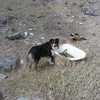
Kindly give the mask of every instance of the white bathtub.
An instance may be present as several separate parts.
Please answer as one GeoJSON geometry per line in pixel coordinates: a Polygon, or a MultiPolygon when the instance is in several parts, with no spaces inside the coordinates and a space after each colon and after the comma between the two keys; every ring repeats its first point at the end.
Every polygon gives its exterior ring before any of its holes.
{"type": "Polygon", "coordinates": [[[55,52],[55,54],[63,58],[71,60],[78,60],[82,59],[86,57],[86,53],[80,49],[69,44],[63,44],[58,47],[60,48],[55,48],[53,52],[55,52]],[[63,53],[64,51],[65,50],[67,49],[67,53],[73,57],[67,57],[63,56],[60,54],[58,53],[63,53]]]}

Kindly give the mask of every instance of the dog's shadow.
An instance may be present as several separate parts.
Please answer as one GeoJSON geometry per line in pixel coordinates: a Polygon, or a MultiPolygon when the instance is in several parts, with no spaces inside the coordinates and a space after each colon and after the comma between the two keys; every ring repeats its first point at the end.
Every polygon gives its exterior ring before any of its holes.
{"type": "Polygon", "coordinates": [[[53,67],[54,65],[55,64],[52,65],[47,62],[44,62],[46,63],[40,64],[37,68],[37,70],[40,71],[47,70],[53,67]]]}

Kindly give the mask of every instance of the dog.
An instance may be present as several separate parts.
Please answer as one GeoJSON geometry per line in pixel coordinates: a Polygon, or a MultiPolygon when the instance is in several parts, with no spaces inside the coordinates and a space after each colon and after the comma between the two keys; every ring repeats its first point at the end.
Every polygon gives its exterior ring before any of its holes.
{"type": "Polygon", "coordinates": [[[36,72],[37,70],[37,66],[39,62],[42,57],[47,57],[51,58],[51,61],[54,62],[55,62],[54,56],[52,54],[52,50],[56,47],[60,48],[59,47],[59,38],[54,38],[56,39],[51,39],[48,41],[40,45],[34,46],[29,50],[27,57],[27,61],[29,64],[28,65],[30,70],[31,68],[34,60],[35,66],[36,72]],[[31,59],[32,60],[29,59],[30,57],[31,59]]]}

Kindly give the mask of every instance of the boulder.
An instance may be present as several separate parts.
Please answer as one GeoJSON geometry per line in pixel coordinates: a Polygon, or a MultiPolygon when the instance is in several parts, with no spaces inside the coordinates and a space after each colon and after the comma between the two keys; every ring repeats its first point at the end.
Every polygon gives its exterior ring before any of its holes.
{"type": "Polygon", "coordinates": [[[7,24],[7,18],[4,17],[0,17],[0,24],[3,25],[7,24]]]}
{"type": "Polygon", "coordinates": [[[12,69],[16,68],[16,67],[18,60],[18,59],[14,57],[10,57],[6,56],[8,57],[4,56],[0,56],[0,68],[8,69],[12,69]]]}
{"type": "Polygon", "coordinates": [[[82,14],[93,16],[98,16],[94,11],[90,10],[87,8],[83,8],[81,11],[84,13],[82,14]]]}
{"type": "Polygon", "coordinates": [[[15,40],[22,39],[26,39],[27,37],[27,32],[21,33],[22,32],[18,32],[7,36],[6,38],[10,40],[15,40]]]}

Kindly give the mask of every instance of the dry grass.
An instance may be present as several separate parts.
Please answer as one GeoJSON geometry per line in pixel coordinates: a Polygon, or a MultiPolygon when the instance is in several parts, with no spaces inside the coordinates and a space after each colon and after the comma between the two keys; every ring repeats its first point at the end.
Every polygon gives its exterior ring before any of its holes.
{"type": "MultiPolygon", "coordinates": [[[[93,41],[94,44],[96,42],[92,40],[93,38],[89,39],[91,40],[88,39],[89,44],[85,42],[81,42],[73,43],[79,47],[83,48],[86,52],[88,56],[86,57],[88,58],[81,61],[75,62],[71,62],[67,60],[59,58],[58,56],[56,59],[56,64],[53,66],[49,65],[46,61],[48,60],[44,59],[39,63],[39,69],[38,73],[34,68],[30,72],[23,64],[24,68],[13,71],[9,73],[5,72],[3,73],[7,73],[10,77],[1,81],[0,82],[0,92],[2,92],[5,99],[6,100],[16,100],[17,97],[23,96],[25,97],[35,95],[40,95],[44,96],[44,100],[99,100],[100,98],[100,89],[99,91],[100,85],[100,68],[97,66],[100,66],[100,62],[99,61],[95,61],[95,57],[94,52],[90,50],[95,45],[91,45],[93,41]]],[[[40,16],[41,13],[44,13],[48,10],[42,6],[33,6],[32,0],[28,1],[29,0],[24,0],[25,3],[23,3],[23,0],[14,0],[8,0],[9,4],[7,2],[3,4],[5,5],[0,4],[0,16],[5,16],[10,15],[15,13],[17,14],[21,13],[25,13],[25,15],[29,15],[40,16]],[[11,2],[12,5],[10,6],[13,11],[9,11],[5,9],[11,2]],[[19,5],[18,1],[22,4],[19,5]]],[[[14,41],[16,42],[8,42],[8,44],[4,43],[2,48],[0,50],[3,53],[0,55],[14,55],[18,56],[22,53],[21,57],[25,59],[24,56],[25,58],[26,53],[30,47],[26,47],[26,44],[23,43],[23,41],[18,42],[14,41]],[[14,45],[18,48],[16,50],[16,47],[13,51],[12,45],[14,45]],[[9,50],[9,52],[4,50],[9,50]]],[[[67,12],[62,10],[64,9],[62,5],[58,4],[57,6],[52,7],[54,11],[55,12],[63,18],[65,17],[60,12],[66,13],[66,12],[70,13],[70,9],[69,8],[67,12]]],[[[64,36],[60,37],[60,43],[70,43],[69,39],[67,42],[67,37],[63,38],[63,37],[64,36]]],[[[35,3],[39,5],[40,4],[40,0],[36,0],[36,2],[35,3]]],[[[0,0],[2,3],[6,0],[0,0]]],[[[34,40],[30,41],[34,43],[34,40]]],[[[3,72],[2,69],[0,72],[3,72]]],[[[78,0],[79,2],[82,0],[78,0]]],[[[88,33],[86,33],[87,35],[88,37],[88,33]]],[[[49,35],[48,36],[50,39],[49,35]]]]}
{"type": "MultiPolygon", "coordinates": [[[[39,65],[39,67],[40,71],[36,72],[34,68],[29,73],[28,68],[22,69],[17,72],[12,72],[10,77],[2,84],[0,86],[5,93],[7,93],[12,100],[14,100],[18,97],[23,96],[28,96],[33,94],[36,93],[39,95],[41,94],[47,98],[45,99],[50,98],[48,100],[95,100],[99,100],[99,89],[98,89],[100,85],[99,82],[98,74],[96,72],[95,67],[91,66],[91,64],[87,61],[74,62],[72,63],[66,60],[66,63],[61,64],[63,65],[58,64],[54,66],[48,66],[48,63],[46,63],[42,60],[39,65]]],[[[56,58],[60,60],[62,59],[58,58],[56,58]]]]}

